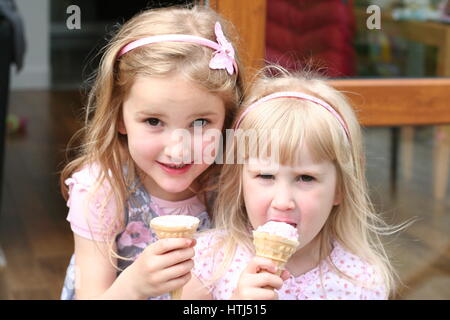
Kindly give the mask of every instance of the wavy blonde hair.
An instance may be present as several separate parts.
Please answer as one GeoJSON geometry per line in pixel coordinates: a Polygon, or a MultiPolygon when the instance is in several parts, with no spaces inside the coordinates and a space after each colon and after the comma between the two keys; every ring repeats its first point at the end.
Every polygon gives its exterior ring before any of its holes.
{"type": "MultiPolygon", "coordinates": [[[[226,70],[213,70],[208,67],[213,53],[212,49],[198,44],[182,42],[164,42],[138,47],[117,59],[117,55],[121,48],[132,41],[145,37],[164,34],[186,34],[199,36],[215,41],[214,25],[218,20],[221,24],[225,35],[233,44],[238,40],[233,26],[210,8],[199,6],[146,10],[136,15],[122,26],[104,49],[100,64],[95,76],[95,81],[88,95],[84,127],[70,140],[69,147],[77,138],[81,137],[81,145],[78,149],[78,156],[66,165],[60,176],[61,191],[66,201],[69,196],[65,180],[85,166],[98,165],[99,169],[96,186],[91,193],[94,194],[100,186],[107,185],[110,191],[102,206],[100,217],[108,201],[113,197],[119,209],[116,218],[117,223],[124,228],[124,209],[131,192],[130,188],[136,176],[142,174],[135,165],[128,151],[126,137],[118,134],[118,124],[121,118],[122,104],[137,76],[161,77],[177,73],[182,75],[200,87],[218,96],[225,102],[225,112],[224,129],[230,127],[240,101],[243,89],[243,68],[236,53],[236,60],[239,70],[238,74],[229,75],[226,70]],[[128,169],[124,175],[124,166],[128,169]]],[[[213,164],[197,178],[200,185],[205,187],[197,193],[204,195],[209,181],[213,174],[218,175],[219,165],[213,164]]],[[[112,247],[115,235],[107,232],[107,239],[112,247]]]]}
{"type": "MultiPolygon", "coordinates": [[[[325,224],[319,233],[320,247],[320,261],[327,259],[333,269],[345,276],[327,257],[332,248],[332,241],[336,240],[346,249],[379,269],[383,283],[389,292],[394,291],[396,274],[385,251],[380,236],[394,233],[401,228],[388,226],[375,211],[368,194],[365,173],[365,164],[361,129],[354,112],[344,95],[333,88],[315,74],[309,71],[292,74],[279,67],[270,66],[263,70],[250,89],[240,113],[257,100],[272,93],[282,91],[299,91],[319,98],[330,104],[341,116],[349,128],[350,141],[336,118],[312,102],[298,99],[280,98],[263,103],[251,111],[243,118],[239,128],[245,131],[249,129],[264,132],[273,129],[278,130],[279,144],[279,162],[284,165],[295,165],[300,145],[307,145],[316,160],[328,160],[333,162],[337,171],[337,189],[342,198],[341,203],[333,208],[325,224]],[[275,70],[278,76],[265,76],[264,71],[275,70]]],[[[225,230],[226,237],[219,237],[216,249],[223,248],[225,259],[216,270],[211,282],[218,279],[227,268],[238,245],[242,245],[250,252],[254,252],[252,241],[251,226],[244,203],[242,181],[243,164],[225,164],[220,175],[218,194],[214,212],[214,220],[217,230],[225,230]]],[[[232,157],[236,156],[238,137],[236,135],[227,155],[232,157]]],[[[244,148],[244,159],[247,159],[254,146],[250,144],[244,148]]],[[[261,152],[266,153],[271,143],[263,143],[261,152]]]]}

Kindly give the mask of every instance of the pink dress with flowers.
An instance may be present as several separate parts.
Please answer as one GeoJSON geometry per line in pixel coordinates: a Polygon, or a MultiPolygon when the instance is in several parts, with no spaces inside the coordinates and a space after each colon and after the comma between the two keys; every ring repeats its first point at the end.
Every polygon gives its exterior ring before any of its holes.
{"type": "MultiPolygon", "coordinates": [[[[349,277],[346,277],[330,267],[329,263],[325,261],[321,262],[322,274],[320,277],[319,266],[297,277],[292,276],[285,281],[281,289],[276,291],[280,300],[320,300],[324,299],[337,300],[378,300],[387,298],[387,293],[379,275],[374,267],[365,262],[342,247],[338,242],[333,241],[333,249],[329,257],[338,269],[349,277]]],[[[195,252],[193,273],[204,285],[209,291],[214,299],[221,300],[229,299],[237,286],[240,275],[254,255],[242,247],[238,247],[226,272],[217,280],[211,283],[211,279],[224,257],[223,249],[217,245],[219,237],[223,238],[224,232],[213,230],[198,236],[195,252]]]]}
{"type": "MultiPolygon", "coordinates": [[[[149,226],[149,222],[152,218],[163,215],[173,215],[184,214],[196,216],[200,219],[199,231],[210,228],[210,220],[205,206],[196,196],[182,201],[168,201],[149,195],[141,183],[137,180],[130,188],[132,192],[125,209],[125,230],[120,230],[120,224],[115,220],[116,206],[112,198],[108,198],[107,195],[110,189],[106,183],[95,191],[98,169],[94,166],[85,168],[73,174],[65,183],[69,188],[69,198],[67,202],[69,209],[67,219],[70,223],[72,231],[79,236],[96,241],[106,241],[109,234],[117,234],[116,239],[117,249],[120,256],[133,259],[132,261],[118,259],[118,266],[122,271],[129,266],[149,244],[154,242],[158,239],[149,226]]],[[[73,254],[68,268],[61,296],[62,300],[75,299],[75,267],[73,254]]],[[[169,294],[157,297],[150,297],[150,299],[170,299],[169,294]]]]}

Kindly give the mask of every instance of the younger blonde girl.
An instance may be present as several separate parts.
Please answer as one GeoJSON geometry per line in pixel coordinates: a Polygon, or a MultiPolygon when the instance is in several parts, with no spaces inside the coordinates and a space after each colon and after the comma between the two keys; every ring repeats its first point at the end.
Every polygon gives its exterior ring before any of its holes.
{"type": "Polygon", "coordinates": [[[282,70],[278,76],[262,76],[254,84],[235,122],[234,140],[228,154],[228,160],[235,159],[234,163],[226,163],[221,174],[215,217],[216,228],[197,238],[194,275],[184,290],[185,298],[215,299],[386,299],[394,286],[393,270],[380,239],[380,234],[390,231],[375,211],[368,196],[364,167],[364,155],[361,130],[354,112],[344,96],[325,82],[308,74],[290,74],[282,70]],[[286,265],[286,270],[278,276],[273,262],[263,258],[255,257],[251,231],[269,221],[281,221],[295,226],[299,233],[300,246],[286,265]]]}

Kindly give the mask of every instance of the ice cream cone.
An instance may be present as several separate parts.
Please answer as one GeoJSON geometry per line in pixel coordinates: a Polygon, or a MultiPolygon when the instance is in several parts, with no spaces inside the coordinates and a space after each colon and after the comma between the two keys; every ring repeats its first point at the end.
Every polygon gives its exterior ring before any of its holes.
{"type": "Polygon", "coordinates": [[[198,226],[198,224],[188,227],[189,226],[183,227],[184,226],[179,227],[173,226],[165,226],[153,224],[152,223],[151,227],[154,231],[158,237],[159,239],[172,238],[192,238],[196,231],[198,226]]]}
{"type": "MultiPolygon", "coordinates": [[[[154,232],[155,232],[159,239],[172,238],[192,238],[196,231],[198,227],[199,223],[199,219],[195,217],[191,216],[178,215],[176,216],[162,216],[155,218],[150,221],[150,226],[154,232]]],[[[170,293],[172,300],[180,300],[183,287],[172,291],[170,293]]]]}
{"type": "Polygon", "coordinates": [[[276,264],[277,268],[277,275],[281,275],[285,265],[289,259],[296,250],[299,244],[298,241],[293,240],[276,235],[263,232],[254,231],[253,233],[256,255],[260,257],[264,257],[272,260],[276,264]]]}

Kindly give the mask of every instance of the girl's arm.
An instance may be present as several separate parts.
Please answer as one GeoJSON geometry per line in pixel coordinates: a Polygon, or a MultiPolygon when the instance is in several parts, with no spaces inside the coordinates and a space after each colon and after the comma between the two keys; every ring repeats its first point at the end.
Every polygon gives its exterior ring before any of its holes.
{"type": "Polygon", "coordinates": [[[190,280],[183,288],[181,300],[211,300],[213,299],[211,294],[209,291],[203,284],[195,275],[191,275],[191,279],[190,280]]]}
{"type": "MultiPolygon", "coordinates": [[[[92,241],[74,234],[75,246],[75,263],[76,267],[75,276],[75,287],[77,299],[137,299],[138,297],[134,294],[132,290],[127,290],[126,286],[116,281],[116,276],[117,270],[114,268],[109,259],[109,250],[106,243],[92,241]]],[[[116,264],[116,258],[111,261],[116,264]]]]}

